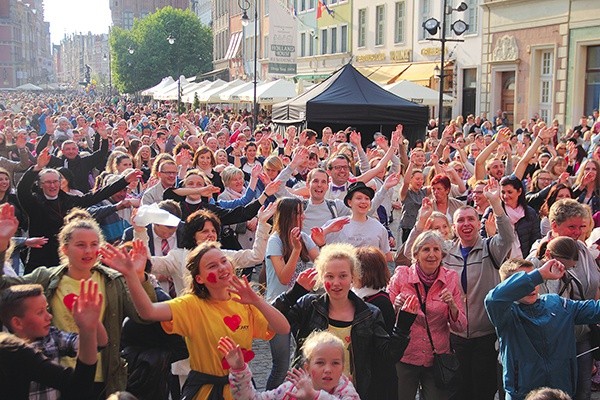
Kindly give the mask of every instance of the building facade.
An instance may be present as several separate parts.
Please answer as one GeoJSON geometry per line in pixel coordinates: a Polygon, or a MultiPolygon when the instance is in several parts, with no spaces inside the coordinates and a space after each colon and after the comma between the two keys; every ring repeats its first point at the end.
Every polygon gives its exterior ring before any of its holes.
{"type": "Polygon", "coordinates": [[[513,0],[484,0],[483,5],[485,14],[483,31],[482,84],[481,109],[493,115],[498,110],[508,111],[511,124],[537,116],[549,123],[555,118],[565,127],[577,125],[581,115],[591,115],[593,109],[598,107],[600,99],[600,29],[596,17],[600,11],[600,3],[593,0],[568,1],[558,0],[517,1],[513,0]],[[544,9],[544,13],[539,13],[539,9],[544,9]]]}
{"type": "Polygon", "coordinates": [[[90,82],[95,83],[100,90],[107,89],[109,82],[109,54],[108,34],[73,34],[66,36],[61,40],[60,45],[55,46],[55,52],[54,57],[56,70],[56,74],[58,83],[74,88],[81,82],[86,81],[86,69],[89,67],[90,82]]]}
{"type": "MultiPolygon", "coordinates": [[[[135,19],[140,19],[154,12],[158,9],[168,6],[181,9],[187,9],[193,7],[199,8],[200,4],[205,5],[206,1],[197,0],[198,5],[192,0],[110,0],[110,7],[113,25],[126,29],[131,29],[135,19]]],[[[204,12],[200,10],[202,15],[204,12]]]]}
{"type": "Polygon", "coordinates": [[[42,0],[5,0],[0,3],[0,88],[12,88],[26,83],[45,84],[53,81],[53,75],[49,24],[44,21],[44,17],[42,0]]]}

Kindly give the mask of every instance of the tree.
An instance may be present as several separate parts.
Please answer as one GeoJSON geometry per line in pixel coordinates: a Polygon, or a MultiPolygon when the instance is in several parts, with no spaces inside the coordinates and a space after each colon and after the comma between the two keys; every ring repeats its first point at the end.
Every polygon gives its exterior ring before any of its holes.
{"type": "Polygon", "coordinates": [[[201,105],[200,104],[200,103],[197,92],[194,92],[194,97],[193,101],[192,110],[199,110],[201,105]]]}
{"type": "Polygon", "coordinates": [[[148,88],[160,82],[163,77],[171,75],[175,79],[181,75],[190,76],[210,71],[212,67],[212,33],[209,27],[203,25],[190,10],[180,10],[169,6],[160,9],[140,20],[135,20],[132,30],[127,30],[116,27],[112,29],[110,40],[112,68],[114,79],[114,85],[120,92],[129,93],[148,88]],[[169,43],[168,37],[174,38],[174,44],[169,43]]]}

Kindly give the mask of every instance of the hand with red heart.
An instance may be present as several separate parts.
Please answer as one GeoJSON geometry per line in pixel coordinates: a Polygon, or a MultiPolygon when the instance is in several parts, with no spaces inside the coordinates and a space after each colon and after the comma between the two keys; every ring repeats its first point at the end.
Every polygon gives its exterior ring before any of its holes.
{"type": "MultiPolygon", "coordinates": [[[[221,337],[218,344],[217,349],[223,354],[224,358],[222,363],[223,369],[229,369],[240,370],[244,368],[245,364],[244,355],[242,350],[240,346],[232,339],[228,337],[221,337]]],[[[254,355],[252,352],[252,359],[254,355]]]]}

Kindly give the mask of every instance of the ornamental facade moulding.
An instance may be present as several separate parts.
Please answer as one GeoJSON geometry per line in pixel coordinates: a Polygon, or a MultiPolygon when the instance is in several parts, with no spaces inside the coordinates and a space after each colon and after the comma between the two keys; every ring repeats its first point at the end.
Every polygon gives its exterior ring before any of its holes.
{"type": "Polygon", "coordinates": [[[519,54],[518,47],[515,37],[510,35],[504,35],[497,40],[494,49],[492,53],[492,62],[518,62],[520,61],[518,57],[519,54]]]}

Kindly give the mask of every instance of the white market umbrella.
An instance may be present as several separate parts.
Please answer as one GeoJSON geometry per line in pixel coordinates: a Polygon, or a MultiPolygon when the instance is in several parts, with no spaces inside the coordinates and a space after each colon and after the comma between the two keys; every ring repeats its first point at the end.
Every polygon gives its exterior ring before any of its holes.
{"type": "Polygon", "coordinates": [[[207,91],[215,90],[216,89],[222,87],[228,83],[220,79],[218,79],[214,81],[205,81],[206,83],[201,87],[186,91],[182,97],[182,100],[187,103],[193,103],[194,99],[194,95],[196,92],[199,98],[200,102],[204,102],[201,99],[202,95],[207,91]]]}
{"type": "MultiPolygon", "coordinates": [[[[272,104],[288,100],[296,96],[296,87],[295,83],[287,80],[280,79],[273,81],[267,82],[257,86],[256,91],[256,102],[260,104],[272,104]]],[[[245,102],[254,102],[254,88],[251,88],[239,94],[240,101],[245,102]]]]}
{"type": "MultiPolygon", "coordinates": [[[[178,83],[179,82],[175,81],[174,82],[166,86],[162,89],[153,95],[154,100],[177,100],[178,83]]],[[[190,83],[183,75],[179,78],[181,81],[180,85],[183,91],[190,83]]]]}
{"type": "Polygon", "coordinates": [[[44,89],[31,83],[26,83],[15,88],[16,90],[29,91],[41,91],[44,89]]]}
{"type": "Polygon", "coordinates": [[[220,94],[227,90],[241,86],[245,84],[245,82],[241,80],[237,79],[230,82],[227,82],[223,85],[216,86],[206,90],[199,96],[199,101],[203,103],[221,103],[220,94]]]}
{"type": "MultiPolygon", "coordinates": [[[[382,87],[392,93],[400,97],[413,102],[416,103],[429,106],[437,106],[439,103],[439,92],[429,88],[407,80],[401,80],[401,81],[387,85],[383,85],[382,87]]],[[[444,105],[450,105],[454,102],[454,98],[445,94],[443,96],[443,101],[444,105]]]]}
{"type": "MultiPolygon", "coordinates": [[[[220,102],[225,103],[240,103],[239,94],[249,89],[249,88],[253,88],[253,82],[246,82],[239,86],[229,89],[225,90],[219,94],[220,102]]],[[[260,82],[256,83],[260,85],[260,82]]]]}
{"type": "Polygon", "coordinates": [[[151,96],[155,93],[159,91],[163,88],[171,84],[176,81],[170,76],[167,77],[163,78],[158,84],[152,87],[141,92],[142,97],[143,96],[151,96]]]}

